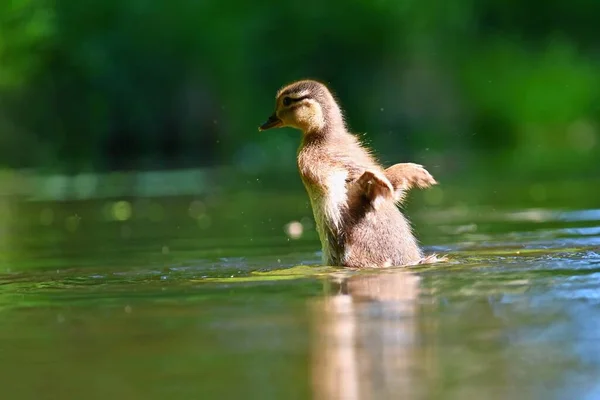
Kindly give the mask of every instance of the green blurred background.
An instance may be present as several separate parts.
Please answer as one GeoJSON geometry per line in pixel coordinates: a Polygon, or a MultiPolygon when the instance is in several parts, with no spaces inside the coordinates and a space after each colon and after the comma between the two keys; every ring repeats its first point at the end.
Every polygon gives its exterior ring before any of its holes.
{"type": "Polygon", "coordinates": [[[357,279],[352,309],[338,308],[340,332],[357,332],[357,361],[374,370],[356,379],[384,393],[398,382],[434,398],[579,398],[598,381],[598,311],[600,220],[600,72],[599,0],[418,0],[312,0],[296,1],[0,0],[0,313],[1,390],[7,399],[204,398],[308,399],[318,365],[313,356],[330,349],[350,349],[347,337],[320,345],[326,302],[342,286],[338,269],[312,267],[320,264],[320,243],[295,161],[300,132],[284,129],[259,133],[257,127],[273,112],[276,89],[293,80],[311,77],[327,82],[342,103],[351,131],[363,134],[383,163],[414,162],[425,165],[441,185],[411,193],[406,211],[425,250],[450,255],[453,264],[414,272],[423,280],[357,279]],[[390,291],[408,298],[384,298],[390,291]]]}
{"type": "Polygon", "coordinates": [[[411,160],[426,165],[439,179],[519,178],[531,181],[549,177],[594,177],[600,168],[597,125],[600,117],[600,59],[597,22],[600,18],[600,3],[591,0],[518,2],[509,0],[401,1],[346,0],[287,2],[231,2],[176,0],[168,2],[100,0],[12,0],[0,2],[0,163],[8,170],[32,169],[50,174],[73,174],[118,171],[149,171],[231,166],[236,170],[263,175],[274,169],[288,178],[295,173],[295,151],[300,133],[282,131],[257,133],[257,126],[273,111],[275,90],[290,81],[310,77],[326,81],[342,102],[352,132],[363,133],[385,164],[411,160]]]}

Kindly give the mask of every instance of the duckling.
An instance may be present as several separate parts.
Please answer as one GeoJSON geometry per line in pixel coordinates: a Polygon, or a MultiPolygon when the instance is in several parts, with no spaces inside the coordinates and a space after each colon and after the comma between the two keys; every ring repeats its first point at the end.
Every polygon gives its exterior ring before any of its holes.
{"type": "Polygon", "coordinates": [[[410,163],[400,163],[384,169],[370,152],[346,127],[342,111],[331,92],[325,84],[312,80],[300,80],[283,87],[277,92],[275,112],[259,127],[259,131],[283,127],[291,127],[301,130],[303,134],[297,155],[298,166],[301,178],[309,197],[322,247],[323,261],[326,265],[359,268],[375,268],[412,265],[428,261],[418,244],[408,221],[397,207],[411,188],[426,188],[438,183],[422,165],[410,163]]]}

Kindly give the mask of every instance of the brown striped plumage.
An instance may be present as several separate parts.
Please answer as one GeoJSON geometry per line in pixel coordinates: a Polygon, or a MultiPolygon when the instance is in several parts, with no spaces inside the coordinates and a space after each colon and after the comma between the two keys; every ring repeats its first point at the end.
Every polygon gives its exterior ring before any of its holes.
{"type": "Polygon", "coordinates": [[[420,165],[409,163],[397,164],[386,169],[381,166],[367,149],[347,130],[340,107],[327,87],[322,83],[311,80],[302,80],[283,87],[276,95],[276,112],[261,126],[260,130],[287,126],[299,129],[304,133],[297,157],[300,174],[309,196],[323,250],[323,262],[329,265],[353,267],[379,267],[409,265],[422,262],[425,258],[413,234],[409,223],[397,206],[411,187],[425,188],[437,183],[433,177],[420,165]]]}

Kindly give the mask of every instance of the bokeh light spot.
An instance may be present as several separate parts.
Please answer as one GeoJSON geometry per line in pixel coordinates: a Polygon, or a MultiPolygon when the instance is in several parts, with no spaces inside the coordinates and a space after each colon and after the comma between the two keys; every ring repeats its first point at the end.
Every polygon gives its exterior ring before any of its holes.
{"type": "Polygon", "coordinates": [[[132,208],[130,203],[126,201],[118,201],[112,204],[112,216],[114,220],[121,221],[126,221],[131,217],[132,213],[132,208]]]}
{"type": "Polygon", "coordinates": [[[304,227],[301,222],[297,221],[293,221],[287,224],[286,224],[284,229],[289,238],[294,239],[298,239],[302,236],[304,229],[304,227]]]}

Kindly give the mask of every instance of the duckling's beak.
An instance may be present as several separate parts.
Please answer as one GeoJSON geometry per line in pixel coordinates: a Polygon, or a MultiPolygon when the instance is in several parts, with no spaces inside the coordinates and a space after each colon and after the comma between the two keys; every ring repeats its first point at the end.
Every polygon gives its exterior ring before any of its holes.
{"type": "Polygon", "coordinates": [[[282,120],[277,117],[275,113],[268,118],[268,120],[259,127],[259,131],[263,131],[269,129],[279,127],[283,125],[283,124],[282,120]]]}

